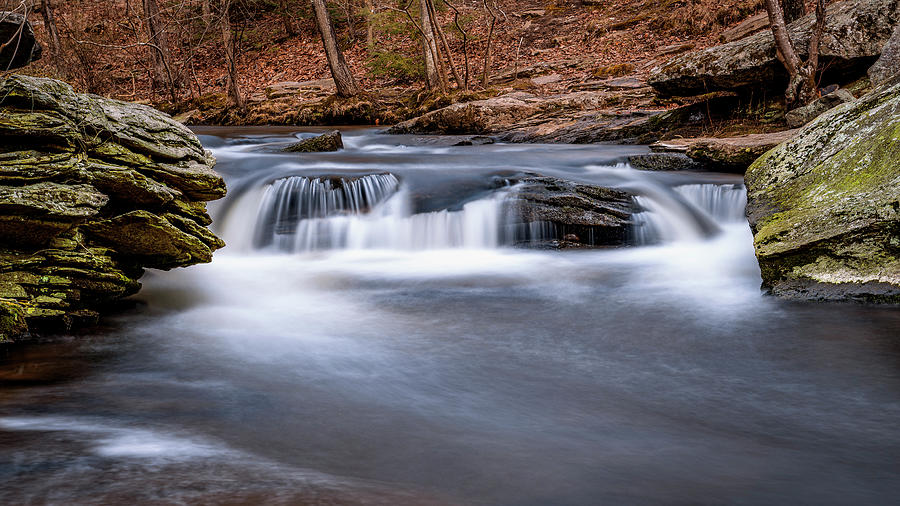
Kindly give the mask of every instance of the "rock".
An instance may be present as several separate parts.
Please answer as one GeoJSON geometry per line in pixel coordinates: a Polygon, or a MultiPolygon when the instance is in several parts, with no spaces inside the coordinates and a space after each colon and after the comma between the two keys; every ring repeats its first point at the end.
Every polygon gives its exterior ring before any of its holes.
{"type": "Polygon", "coordinates": [[[186,125],[192,124],[201,113],[200,113],[199,109],[192,109],[173,116],[174,120],[186,125]]]}
{"type": "Polygon", "coordinates": [[[550,74],[552,75],[539,76],[531,79],[532,83],[536,86],[545,86],[552,83],[559,82],[563,78],[558,74],[550,74]]]}
{"type": "Polygon", "coordinates": [[[334,130],[318,136],[302,140],[285,147],[282,151],[289,152],[298,152],[302,153],[315,152],[328,152],[337,151],[343,147],[340,131],[334,130]]]}
{"type": "Polygon", "coordinates": [[[463,146],[484,145],[493,144],[497,141],[493,137],[478,135],[476,135],[453,144],[453,146],[463,146]]]}
{"type": "Polygon", "coordinates": [[[321,79],[299,82],[293,81],[285,81],[276,83],[266,87],[265,94],[267,98],[272,99],[309,92],[329,92],[335,88],[334,79],[321,79]]]}
{"type": "Polygon", "coordinates": [[[41,58],[42,52],[42,46],[36,41],[32,26],[22,14],[5,11],[0,11],[0,46],[4,46],[0,52],[0,72],[23,67],[41,58]]]}
{"type": "Polygon", "coordinates": [[[682,43],[678,44],[675,44],[662,47],[658,49],[658,54],[661,56],[678,54],[686,52],[691,50],[695,48],[697,44],[691,43],[682,43]]]}
{"type": "Polygon", "coordinates": [[[0,79],[0,334],[7,339],[44,329],[61,330],[96,321],[102,306],[139,290],[138,280],[146,267],[167,269],[211,260],[212,252],[225,244],[205,228],[211,223],[204,202],[225,196],[225,183],[212,169],[215,161],[188,129],[165,114],[146,106],[75,93],[67,84],[49,79],[13,75],[0,79]]]}
{"type": "Polygon", "coordinates": [[[593,185],[583,184],[551,177],[534,175],[518,179],[515,195],[508,210],[517,218],[514,233],[516,245],[539,248],[618,246],[626,245],[630,239],[631,216],[635,211],[635,205],[631,195],[622,191],[593,185]]]}
{"type": "Polygon", "coordinates": [[[640,170],[655,171],[699,170],[703,169],[702,165],[683,153],[673,152],[656,152],[640,155],[634,155],[629,158],[629,162],[633,168],[640,170]]]}
{"type": "Polygon", "coordinates": [[[900,23],[898,23],[891,37],[885,45],[882,50],[881,56],[868,71],[869,78],[873,85],[880,85],[886,83],[893,77],[900,74],[900,23]]]}
{"type": "Polygon", "coordinates": [[[720,36],[721,41],[727,43],[743,39],[760,31],[769,28],[770,24],[767,11],[764,11],[749,18],[734,26],[723,31],[720,36]]]}
{"type": "Polygon", "coordinates": [[[679,139],[655,143],[650,148],[656,152],[682,153],[708,170],[743,173],[755,160],[771,149],[789,139],[795,134],[797,130],[786,131],[763,134],[752,134],[727,138],[701,138],[679,139]]]}
{"type": "Polygon", "coordinates": [[[858,300],[900,303],[900,175],[896,161],[900,158],[900,82],[881,87],[855,101],[834,108],[801,129],[792,139],[766,154],[749,168],[745,177],[748,190],[748,214],[764,286],[776,295],[791,298],[825,300],[858,300]]]}
{"type": "MultiPolygon", "coordinates": [[[[679,56],[652,70],[649,82],[660,94],[687,96],[719,90],[731,90],[740,88],[769,89],[782,93],[787,83],[787,74],[777,57],[772,31],[762,31],[743,39],[679,56]]],[[[896,0],[847,0],[833,4],[828,8],[826,29],[820,52],[820,60],[828,63],[828,73],[842,76],[845,82],[861,76],[874,59],[878,57],[900,19],[900,3],[896,0]]],[[[806,58],[806,52],[814,21],[814,13],[791,23],[789,30],[802,58],[806,58]]]]}
{"type": "Polygon", "coordinates": [[[849,91],[842,89],[838,89],[825,95],[802,107],[792,110],[785,115],[785,119],[788,125],[792,128],[798,128],[808,123],[825,112],[843,103],[851,102],[856,99],[849,91]]]}

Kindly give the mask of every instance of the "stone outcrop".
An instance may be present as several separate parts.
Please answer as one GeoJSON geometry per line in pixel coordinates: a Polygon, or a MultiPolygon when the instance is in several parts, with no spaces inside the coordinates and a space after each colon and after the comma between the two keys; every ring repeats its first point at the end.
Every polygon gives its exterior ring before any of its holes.
{"type": "Polygon", "coordinates": [[[672,153],[681,153],[700,167],[709,170],[742,173],[757,159],[771,149],[791,138],[797,131],[792,129],[786,131],[762,134],[751,134],[733,137],[721,138],[704,137],[700,138],[685,138],[653,143],[650,148],[657,154],[672,153]]]}
{"type": "Polygon", "coordinates": [[[843,103],[852,102],[855,98],[852,93],[844,89],[838,89],[830,93],[824,95],[806,105],[790,111],[785,116],[785,120],[790,127],[797,128],[806,124],[825,112],[843,103]]]}
{"type": "MultiPolygon", "coordinates": [[[[731,90],[740,88],[769,89],[782,92],[787,82],[787,74],[776,55],[774,39],[770,30],[764,30],[749,37],[674,58],[653,70],[649,82],[660,94],[688,96],[719,90],[731,90]]],[[[828,6],[826,30],[820,52],[820,61],[827,62],[828,73],[848,81],[864,75],[865,71],[879,55],[900,20],[900,0],[848,0],[828,6]]],[[[801,57],[805,59],[815,15],[811,14],[791,23],[789,31],[801,57]]]]}
{"type": "Polygon", "coordinates": [[[551,177],[534,175],[518,179],[515,196],[510,205],[510,211],[515,218],[515,243],[520,246],[536,248],[561,248],[584,247],[621,246],[628,244],[635,205],[632,196],[627,192],[595,185],[583,184],[551,177]]]}
{"type": "Polygon", "coordinates": [[[341,135],[339,131],[334,130],[317,136],[299,141],[284,148],[283,151],[288,152],[297,152],[301,153],[316,152],[333,152],[343,148],[343,144],[341,135]]]}
{"type": "Polygon", "coordinates": [[[42,46],[37,42],[31,25],[22,14],[5,11],[0,11],[0,46],[4,46],[0,50],[0,71],[4,71],[23,67],[41,58],[42,52],[42,46]]]}
{"type": "Polygon", "coordinates": [[[0,339],[16,337],[26,326],[33,331],[42,329],[63,330],[74,324],[94,322],[104,305],[136,292],[144,267],[167,269],[211,260],[213,251],[225,244],[205,227],[211,223],[204,202],[225,196],[225,183],[213,169],[214,160],[188,129],[160,112],[145,106],[76,93],[69,85],[55,80],[13,75],[0,80],[0,307],[0,339]]]}
{"type": "Polygon", "coordinates": [[[793,298],[829,300],[859,300],[900,303],[900,169],[896,163],[900,158],[900,83],[894,81],[852,102],[833,109],[799,131],[795,137],[766,154],[749,168],[745,177],[748,190],[748,217],[754,233],[754,244],[765,287],[777,295],[793,298]]]}
{"type": "Polygon", "coordinates": [[[900,74],[900,24],[898,22],[891,37],[885,45],[879,58],[873,66],[868,71],[868,76],[871,82],[876,86],[886,83],[893,77],[900,74]]]}

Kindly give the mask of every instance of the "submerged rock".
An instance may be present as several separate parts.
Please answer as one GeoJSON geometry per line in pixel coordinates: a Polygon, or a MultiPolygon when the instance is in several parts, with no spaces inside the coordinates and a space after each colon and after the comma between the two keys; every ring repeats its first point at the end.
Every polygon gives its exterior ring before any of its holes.
{"type": "Polygon", "coordinates": [[[557,178],[535,175],[519,179],[514,199],[509,204],[513,219],[515,243],[520,246],[539,248],[622,246],[629,242],[632,222],[631,217],[636,210],[632,196],[627,192],[595,185],[583,184],[557,178]]]}
{"type": "Polygon", "coordinates": [[[328,152],[337,151],[343,147],[340,131],[334,130],[318,136],[302,140],[285,147],[282,151],[289,152],[299,152],[303,153],[312,152],[328,152]]]}
{"type": "MultiPolygon", "coordinates": [[[[736,88],[767,88],[782,92],[787,82],[787,74],[777,57],[773,35],[770,30],[763,30],[753,35],[729,43],[676,57],[652,71],[649,82],[660,94],[688,96],[719,90],[732,90],[736,88]]],[[[874,60],[878,57],[900,19],[900,3],[896,0],[848,0],[828,6],[826,28],[820,51],[820,61],[827,62],[828,72],[853,79],[862,76],[874,60]]],[[[801,57],[805,59],[816,15],[810,14],[792,23],[788,29],[801,57]]]]}
{"type": "Polygon", "coordinates": [[[204,202],[225,196],[225,183],[213,169],[215,161],[187,128],[153,108],[74,92],[69,85],[55,80],[13,75],[0,80],[0,306],[0,333],[8,339],[24,332],[23,321],[31,331],[47,328],[63,331],[74,324],[94,322],[102,305],[136,292],[141,285],[137,281],[146,267],[166,269],[210,261],[212,252],[225,244],[205,228],[211,223],[204,202]]]}
{"type": "Polygon", "coordinates": [[[832,109],[799,131],[795,137],[759,159],[747,170],[748,203],[747,210],[764,286],[777,295],[792,298],[828,300],[859,300],[900,303],[900,171],[896,162],[900,157],[900,83],[881,87],[854,102],[832,109]]]}
{"type": "Polygon", "coordinates": [[[0,46],[4,46],[0,50],[0,71],[5,71],[23,67],[41,58],[42,52],[42,46],[36,41],[34,32],[30,22],[22,14],[5,11],[0,11],[0,46]]]}

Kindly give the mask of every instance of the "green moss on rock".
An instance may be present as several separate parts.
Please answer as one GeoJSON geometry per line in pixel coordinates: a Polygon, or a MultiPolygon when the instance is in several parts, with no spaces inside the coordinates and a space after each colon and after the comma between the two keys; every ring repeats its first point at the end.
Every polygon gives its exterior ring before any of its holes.
{"type": "Polygon", "coordinates": [[[880,88],[854,102],[833,109],[802,129],[793,139],[772,150],[754,163],[746,173],[748,192],[748,214],[754,233],[754,243],[765,286],[777,294],[792,297],[823,299],[853,299],[900,302],[900,164],[900,83],[880,88]]]}

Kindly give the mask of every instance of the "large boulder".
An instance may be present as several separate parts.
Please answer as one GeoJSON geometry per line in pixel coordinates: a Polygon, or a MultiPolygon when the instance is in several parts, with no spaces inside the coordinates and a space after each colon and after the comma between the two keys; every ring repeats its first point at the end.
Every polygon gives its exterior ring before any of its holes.
{"type": "Polygon", "coordinates": [[[893,34],[890,39],[883,48],[881,55],[874,65],[868,71],[868,75],[871,82],[875,85],[880,85],[890,80],[891,78],[900,73],[900,22],[895,27],[893,34]]]}
{"type": "Polygon", "coordinates": [[[22,14],[5,11],[0,11],[0,52],[0,72],[27,66],[30,62],[40,59],[42,52],[42,46],[37,42],[31,25],[22,14]]]}
{"type": "MultiPolygon", "coordinates": [[[[749,37],[674,58],[653,70],[649,82],[660,94],[688,96],[718,90],[731,90],[741,88],[758,88],[783,91],[787,81],[787,74],[777,57],[774,39],[770,30],[764,30],[749,37]]],[[[828,73],[844,78],[863,75],[865,71],[879,55],[900,19],[900,0],[847,0],[830,5],[827,10],[827,24],[820,51],[820,60],[827,64],[828,73]]],[[[805,58],[815,19],[814,13],[791,23],[789,31],[801,57],[805,58]]]]}
{"type": "Polygon", "coordinates": [[[682,138],[654,143],[650,146],[654,154],[673,154],[682,153],[690,160],[699,166],[709,170],[728,172],[743,173],[757,159],[771,149],[791,138],[797,130],[784,130],[786,131],[757,134],[750,134],[733,137],[721,138],[704,137],[696,138],[682,138]]]}
{"type": "Polygon", "coordinates": [[[159,111],[140,105],[75,93],[69,85],[55,80],[13,75],[0,80],[0,306],[0,339],[10,339],[27,328],[33,331],[43,328],[66,329],[74,324],[94,322],[102,305],[136,292],[144,267],[165,269],[210,261],[212,252],[225,244],[205,228],[211,223],[204,202],[225,196],[225,181],[212,169],[215,161],[190,130],[159,111]]]}
{"type": "Polygon", "coordinates": [[[754,233],[754,244],[765,287],[777,295],[793,298],[832,300],[852,299],[900,303],[900,124],[900,81],[886,85],[855,101],[832,109],[802,129],[792,139],[766,154],[749,168],[745,177],[748,190],[748,217],[754,233]]]}
{"type": "Polygon", "coordinates": [[[512,234],[514,242],[519,246],[537,248],[599,247],[626,245],[631,239],[632,214],[637,211],[635,202],[631,194],[623,191],[594,185],[580,183],[539,175],[529,175],[518,180],[514,197],[509,205],[513,226],[512,234]]]}

